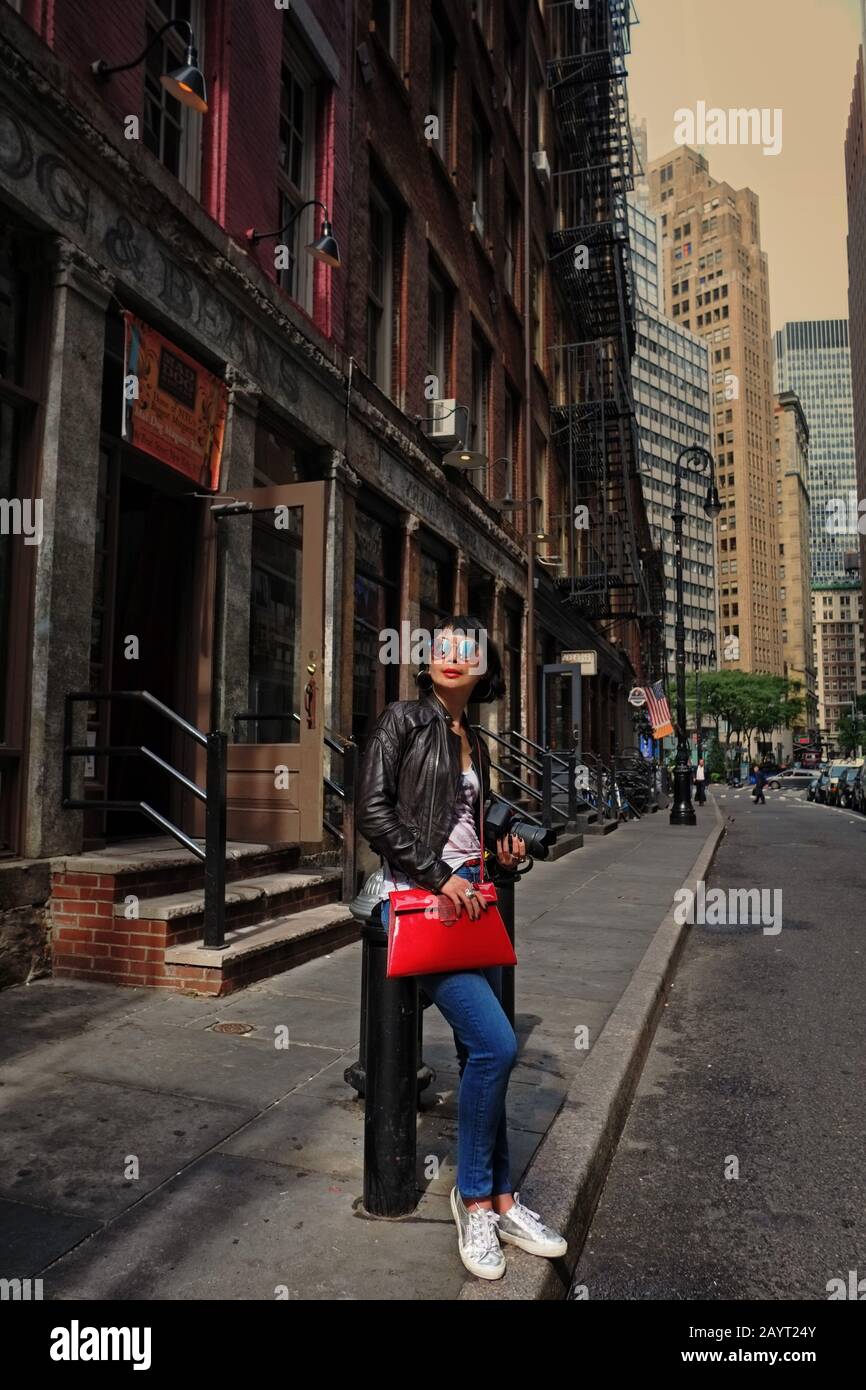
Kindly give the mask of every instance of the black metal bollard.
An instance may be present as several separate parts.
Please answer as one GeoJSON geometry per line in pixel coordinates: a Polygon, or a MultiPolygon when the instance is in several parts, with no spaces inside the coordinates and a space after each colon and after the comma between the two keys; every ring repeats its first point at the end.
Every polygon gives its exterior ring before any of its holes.
{"type": "MultiPolygon", "coordinates": [[[[515,881],[506,883],[501,882],[497,884],[498,907],[513,946],[515,942],[515,881]]],[[[515,966],[503,967],[502,982],[502,1007],[510,1023],[514,1028],[515,1010],[515,966]]]]}
{"type": "Polygon", "coordinates": [[[367,967],[367,1000],[365,1016],[365,1102],[363,1207],[371,1216],[396,1217],[411,1213],[417,1205],[416,1164],[416,1114],[418,1051],[418,992],[415,978],[386,979],[387,931],[375,920],[365,924],[362,931],[365,947],[369,952],[367,967]]]}
{"type": "MultiPolygon", "coordinates": [[[[361,921],[362,954],[361,993],[358,1058],[344,1070],[344,1080],[356,1091],[359,1098],[364,1099],[366,1094],[367,1022],[370,1001],[369,994],[370,962],[371,956],[378,948],[372,944],[363,927],[371,920],[365,908],[352,905],[356,920],[361,921]]],[[[417,1009],[418,1023],[418,1040],[417,1095],[420,1109],[421,1094],[432,1085],[436,1078],[436,1071],[423,1061],[423,1009],[420,1002],[417,1009]]],[[[377,915],[373,920],[374,925],[382,927],[377,915]]]]}

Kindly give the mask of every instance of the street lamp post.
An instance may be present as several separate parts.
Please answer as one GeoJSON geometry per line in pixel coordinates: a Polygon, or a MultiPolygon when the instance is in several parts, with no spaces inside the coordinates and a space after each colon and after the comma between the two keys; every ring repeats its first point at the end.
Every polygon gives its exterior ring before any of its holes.
{"type": "Polygon", "coordinates": [[[677,709],[677,755],[674,773],[674,797],[669,820],[672,825],[687,826],[696,824],[696,816],[691,801],[690,758],[686,722],[685,628],[682,549],[684,513],[682,495],[682,479],[685,472],[698,476],[708,473],[708,487],[703,511],[711,518],[717,517],[721,508],[715,481],[715,466],[712,454],[702,446],[692,445],[680,451],[675,464],[675,495],[673,512],[676,592],[675,657],[677,709]],[[684,463],[685,459],[694,460],[691,466],[684,463]]]}
{"type": "Polygon", "coordinates": [[[715,651],[712,645],[713,635],[709,629],[701,628],[694,631],[695,643],[694,647],[696,687],[695,696],[695,721],[696,725],[697,757],[699,762],[703,754],[702,725],[702,718],[700,684],[700,676],[703,657],[702,648],[703,642],[707,641],[711,644],[708,653],[708,661],[711,666],[715,661],[715,651]]]}

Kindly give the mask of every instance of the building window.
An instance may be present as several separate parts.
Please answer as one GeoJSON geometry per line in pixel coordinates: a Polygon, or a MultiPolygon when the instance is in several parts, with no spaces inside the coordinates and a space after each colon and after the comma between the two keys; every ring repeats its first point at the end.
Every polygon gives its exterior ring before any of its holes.
{"type": "Polygon", "coordinates": [[[532,87],[530,116],[531,120],[530,151],[535,152],[544,148],[544,93],[545,89],[544,84],[540,79],[536,78],[532,87]]]}
{"type": "Polygon", "coordinates": [[[426,532],[421,534],[419,609],[421,627],[432,634],[441,623],[451,615],[453,603],[454,569],[451,554],[438,538],[426,532]]]}
{"type": "Polygon", "coordinates": [[[430,87],[429,112],[437,117],[438,125],[433,143],[450,173],[452,169],[451,144],[451,96],[453,84],[453,46],[446,38],[444,29],[434,17],[431,21],[430,54],[430,87]]]}
{"type": "Polygon", "coordinates": [[[503,496],[512,497],[519,444],[520,420],[520,397],[510,385],[506,384],[504,405],[505,405],[504,419],[505,431],[503,454],[508,463],[501,465],[503,472],[496,472],[493,482],[494,496],[501,485],[503,496]]]}
{"type": "Polygon", "coordinates": [[[374,0],[373,15],[376,33],[393,60],[400,66],[402,55],[402,0],[374,0]]]}
{"type": "Polygon", "coordinates": [[[196,199],[199,194],[201,158],[201,114],[177,101],[161,84],[161,76],[184,61],[186,53],[185,36],[172,27],[157,40],[158,30],[170,19],[187,20],[193,28],[198,49],[200,66],[204,67],[203,40],[203,7],[200,0],[146,0],[145,44],[153,44],[145,58],[144,144],[196,199]]]}
{"type": "Polygon", "coordinates": [[[504,232],[504,276],[505,288],[515,302],[517,301],[519,242],[520,220],[520,203],[506,184],[504,232]]]}
{"type": "Polygon", "coordinates": [[[485,221],[487,214],[490,155],[490,134],[477,113],[473,116],[472,127],[472,225],[483,238],[485,230],[485,221]]]}
{"type": "Polygon", "coordinates": [[[436,395],[437,400],[450,395],[453,312],[453,292],[442,276],[431,266],[428,275],[428,333],[427,372],[429,376],[435,377],[436,395]]]}
{"type": "Polygon", "coordinates": [[[472,335],[471,378],[471,411],[469,435],[469,445],[472,450],[487,455],[488,451],[489,408],[490,402],[490,369],[491,355],[489,347],[479,332],[474,329],[472,335]]]}
{"type": "Polygon", "coordinates": [[[540,257],[534,253],[532,257],[530,281],[531,307],[531,330],[534,360],[543,368],[544,348],[544,286],[542,264],[540,257]]]}
{"type": "MultiPolygon", "coordinates": [[[[278,179],[279,199],[279,225],[284,228],[293,216],[315,194],[315,120],[317,88],[313,74],[287,46],[281,70],[278,179]]],[[[310,239],[306,213],[301,213],[279,240],[278,246],[285,246],[285,264],[278,270],[278,282],[289,295],[310,314],[312,308],[313,260],[303,249],[310,239]]]]}
{"type": "Polygon", "coordinates": [[[397,627],[399,615],[400,533],[397,525],[391,525],[359,508],[356,512],[355,554],[352,736],[362,749],[376,719],[386,704],[398,697],[398,665],[380,661],[381,640],[379,635],[386,627],[397,627]]]}
{"type": "Polygon", "coordinates": [[[372,380],[388,395],[392,395],[392,361],[394,353],[394,215],[387,201],[375,186],[371,186],[369,205],[369,244],[367,322],[367,371],[372,380]]]}
{"type": "Polygon", "coordinates": [[[504,105],[517,125],[519,118],[520,62],[521,47],[519,38],[508,22],[506,26],[504,58],[505,76],[504,105]]]}

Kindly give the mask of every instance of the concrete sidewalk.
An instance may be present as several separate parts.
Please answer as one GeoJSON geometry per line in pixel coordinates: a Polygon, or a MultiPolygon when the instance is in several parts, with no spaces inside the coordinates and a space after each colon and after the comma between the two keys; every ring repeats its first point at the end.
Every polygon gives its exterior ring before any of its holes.
{"type": "Polygon", "coordinates": [[[357,1053],[361,948],[358,943],[220,1001],[47,979],[0,994],[0,1042],[3,1121],[0,1131],[0,1277],[42,1276],[46,1299],[374,1299],[529,1298],[562,1296],[625,1112],[685,928],[671,929],[674,891],[710,860],[723,823],[711,797],[693,829],[672,829],[666,811],[629,824],[552,864],[537,864],[517,893],[517,1026],[522,1048],[507,1098],[514,1181],[525,1201],[571,1234],[569,1258],[551,1265],[508,1247],[508,1274],[494,1286],[468,1277],[459,1259],[448,1199],[455,1172],[457,1070],[451,1033],[435,1009],[426,1010],[423,1056],[437,1071],[419,1120],[418,1178],[423,1194],[412,1218],[378,1222],[362,1214],[363,1105],[342,1078],[357,1053]],[[213,1031],[217,1023],[250,1025],[246,1035],[213,1031]]]}

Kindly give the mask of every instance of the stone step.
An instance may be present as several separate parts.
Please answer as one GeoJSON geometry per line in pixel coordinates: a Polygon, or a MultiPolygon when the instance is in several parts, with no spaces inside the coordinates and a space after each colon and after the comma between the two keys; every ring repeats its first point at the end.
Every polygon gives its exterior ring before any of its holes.
{"type": "Polygon", "coordinates": [[[600,824],[597,820],[585,827],[583,833],[591,835],[606,835],[616,830],[619,823],[617,820],[609,819],[600,824]]]}
{"type": "Polygon", "coordinates": [[[583,833],[568,831],[559,834],[556,842],[550,849],[549,861],[555,861],[583,846],[583,833]]]}
{"type": "Polygon", "coordinates": [[[328,903],[250,925],[226,930],[226,945],[222,948],[206,947],[202,938],[168,947],[165,952],[165,975],[177,990],[220,996],[232,992],[257,980],[270,977],[358,940],[361,926],[344,903],[328,903]]]}
{"type": "MultiPolygon", "coordinates": [[[[341,870],[327,869],[320,872],[267,873],[227,883],[225,898],[227,923],[237,925],[285,915],[339,897],[342,881],[341,870]]],[[[197,935],[204,919],[205,895],[204,888],[143,898],[138,901],[136,918],[129,918],[127,904],[123,901],[114,903],[114,918],[121,921],[162,922],[167,923],[167,938],[174,940],[197,935]]]]}
{"type": "MultiPolygon", "coordinates": [[[[169,837],[151,837],[146,839],[123,842],[83,854],[55,857],[50,862],[53,881],[74,883],[80,874],[91,881],[97,876],[102,887],[113,879],[117,898],[121,899],[131,893],[141,897],[153,897],[204,888],[205,863],[169,837]]],[[[288,871],[298,867],[300,847],[296,845],[277,846],[229,840],[226,847],[226,882],[249,878],[259,873],[288,871]]],[[[204,841],[196,838],[195,843],[204,848],[204,841]]]]}

